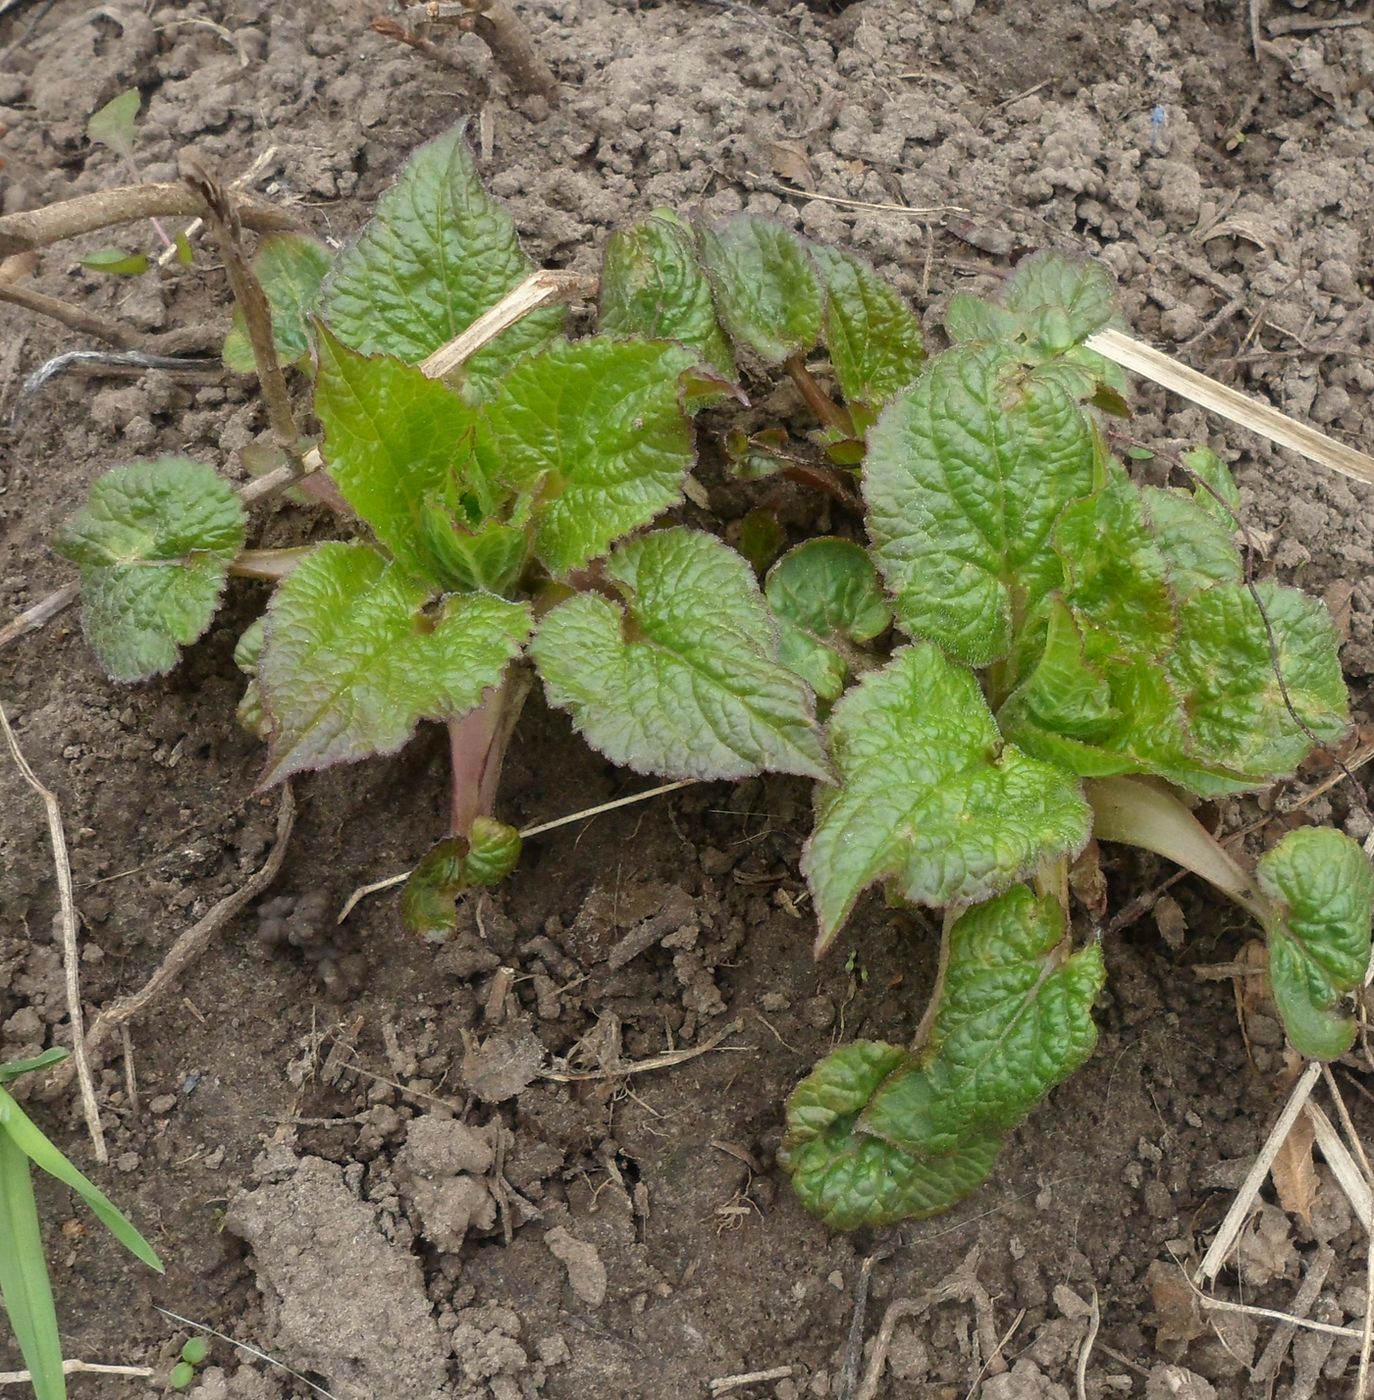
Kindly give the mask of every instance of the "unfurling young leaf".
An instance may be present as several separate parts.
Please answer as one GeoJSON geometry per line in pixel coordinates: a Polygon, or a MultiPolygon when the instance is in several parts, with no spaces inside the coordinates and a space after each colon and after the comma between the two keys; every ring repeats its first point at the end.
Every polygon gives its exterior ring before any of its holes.
{"type": "Polygon", "coordinates": [[[928,643],[900,649],[882,671],[871,673],[836,706],[827,729],[840,786],[817,789],[817,824],[803,854],[802,867],[813,895],[819,923],[818,952],[830,944],[866,887],[888,880],[902,900],[936,906],[973,902],[995,894],[1056,858],[1076,854],[1088,840],[1092,818],[1077,780],[1062,769],[1037,761],[1001,739],[974,675],[928,643]]]}
{"type": "Polygon", "coordinates": [[[580,593],[550,611],[530,647],[552,705],[568,710],[587,742],[613,760],[636,771],[678,777],[737,778],[772,770],[829,779],[829,768],[815,724],[811,692],[779,659],[773,623],[748,563],[715,538],[676,527],[642,536],[620,547],[605,564],[606,579],[622,600],[615,603],[597,593],[580,593]]]}
{"type": "Polygon", "coordinates": [[[875,560],[893,594],[897,624],[911,635],[930,639],[970,665],[985,666],[1006,656],[1026,606],[1058,584],[1061,566],[1050,541],[1052,529],[1065,503],[1092,490],[1098,465],[1098,445],[1091,424],[1058,381],[1027,365],[1007,346],[977,344],[957,347],[937,358],[916,385],[891,403],[871,431],[864,483],[875,560]]]}
{"type": "MultiPolygon", "coordinates": [[[[534,270],[521,248],[510,215],[481,187],[462,123],[415,152],[356,240],[341,253],[324,289],[322,317],[339,339],[362,353],[386,353],[416,363],[459,334],[534,270]]],[[[525,317],[471,357],[463,368],[463,382],[479,395],[522,355],[545,344],[561,330],[565,316],[562,308],[548,308],[525,317]]]]}
{"type": "Polygon", "coordinates": [[[690,229],[671,211],[662,210],[625,229],[614,232],[607,241],[600,284],[600,325],[603,332],[674,340],[697,351],[704,362],[729,379],[735,374],[732,352],[718,321],[710,285],[697,259],[695,242],[690,229]]]}
{"type": "MultiPolygon", "coordinates": [[[[309,322],[319,306],[323,281],[331,265],[332,253],[326,246],[307,236],[292,234],[276,234],[262,240],[251,264],[268,302],[275,348],[280,363],[290,365],[302,361],[310,348],[309,322]]],[[[232,328],[225,340],[223,355],[226,366],[237,373],[254,373],[255,362],[241,310],[235,306],[232,328]]]]}
{"type": "Polygon", "coordinates": [[[973,1134],[953,1152],[933,1158],[918,1157],[862,1131],[855,1125],[860,1113],[884,1080],[910,1063],[908,1052],[882,1042],[858,1041],[843,1046],[823,1059],[790,1096],[787,1111],[787,1132],[777,1157],[804,1206],[833,1229],[855,1229],[937,1214],[977,1188],[988,1176],[1002,1147],[1000,1133],[973,1134]]]}
{"type": "Polygon", "coordinates": [[[646,524],[682,499],[682,482],[695,460],[691,424],[683,408],[681,378],[698,363],[697,354],[674,342],[597,337],[575,344],[559,342],[525,359],[508,374],[482,414],[477,440],[478,459],[486,478],[533,497],[534,553],[555,575],[562,575],[602,556],[617,538],[646,524]]]}
{"type": "Polygon", "coordinates": [[[797,546],[772,568],[766,582],[766,596],[778,622],[781,661],[810,684],[820,699],[831,702],[838,699],[853,672],[877,664],[877,657],[862,650],[862,644],[878,637],[890,625],[891,617],[874,568],[863,548],[849,541],[835,538],[818,538],[797,546]]]}
{"type": "Polygon", "coordinates": [[[934,1024],[918,1065],[894,1072],[874,1094],[858,1120],[860,1128],[900,1148],[927,1156],[952,1151],[971,1134],[1014,1128],[1054,1088],[1087,1061],[1098,1037],[1090,1012],[1106,975],[1099,943],[1094,943],[1073,954],[1067,949],[1065,916],[1054,898],[1038,899],[1027,885],[1017,885],[995,899],[964,912],[951,927],[944,980],[934,1024]]]}
{"type": "Polygon", "coordinates": [[[160,458],[117,468],[97,480],[83,509],[53,540],[54,550],[81,569],[84,632],[91,647],[114,680],[131,682],[162,674],[176,665],[181,647],[197,640],[209,627],[223,590],[229,565],[245,541],[245,514],[235,493],[211,468],[186,458],[160,458]]]}
{"type": "Polygon", "coordinates": [[[1029,335],[1059,353],[1081,343],[1110,323],[1114,313],[1114,289],[1110,275],[1101,266],[1082,258],[1071,258],[1047,249],[1023,259],[1004,288],[999,302],[1023,323],[1029,335]]]}
{"type": "Polygon", "coordinates": [[[265,643],[258,664],[258,680],[271,731],[269,762],[261,783],[271,785],[297,772],[398,750],[411,736],[419,720],[458,718],[477,706],[521,648],[529,629],[529,608],[483,593],[452,595],[429,610],[430,593],[367,546],[326,543],[299,565],[278,589],[267,613],[265,643]]]}
{"type": "Polygon", "coordinates": [[[819,267],[826,294],[823,335],[841,393],[860,431],[868,425],[894,396],[917,378],[926,356],[919,322],[900,294],[860,258],[834,248],[812,244],[810,250],[819,267]]]}
{"type": "Polygon", "coordinates": [[[497,884],[517,866],[522,841],[514,828],[488,817],[476,817],[468,837],[450,837],[436,844],[411,872],[402,892],[402,916],[408,931],[429,941],[440,942],[450,937],[457,927],[456,899],[463,893],[474,887],[497,884]]]}
{"type": "Polygon", "coordinates": [[[821,337],[825,296],[817,266],[804,240],[778,222],[742,213],[721,224],[699,226],[697,233],[700,256],[715,294],[715,302],[720,321],[735,343],[768,365],[780,364],[793,355],[808,353],[821,337]]]}
{"type": "Polygon", "coordinates": [[[1261,889],[1274,903],[1275,913],[1268,926],[1269,975],[1276,1002],[1290,1041],[1301,1054],[1331,1060],[1348,1051],[1355,1037],[1354,1019],[1336,1008],[1339,1000],[1362,985],[1371,956],[1371,914],[1374,909],[1374,873],[1362,848],[1341,833],[1330,828],[1302,828],[1292,832],[1257,862],[1256,875],[1261,889]]]}

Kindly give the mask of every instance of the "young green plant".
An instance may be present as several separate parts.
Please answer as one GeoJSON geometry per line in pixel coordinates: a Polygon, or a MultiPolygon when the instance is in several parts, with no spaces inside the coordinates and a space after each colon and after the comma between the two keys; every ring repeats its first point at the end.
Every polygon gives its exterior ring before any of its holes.
{"type": "MultiPolygon", "coordinates": [[[[447,934],[463,891],[501,879],[519,860],[519,837],[495,816],[501,759],[533,679],[595,749],[637,773],[721,780],[775,771],[816,782],[816,826],[801,856],[825,954],[869,887],[882,886],[890,903],[942,910],[941,974],[914,1046],[862,1040],[830,1054],[792,1096],[781,1160],[808,1209],[844,1228],[941,1210],[985,1179],[1007,1133],[1093,1050],[1092,1006],[1107,971],[1099,936],[1073,927],[1067,868],[1093,835],[1154,850],[1206,877],[1264,926],[1274,996],[1293,1044],[1306,1055],[1337,1056],[1354,1033],[1342,1002],[1365,975],[1373,882],[1361,851],[1336,831],[1294,832],[1252,868],[1205,833],[1187,803],[1268,785],[1346,731],[1346,699],[1331,622],[1317,601],[1252,574],[1234,539],[1239,496],[1223,463],[1206,449],[1187,456],[1181,485],[1138,486],[1113,451],[1109,418],[1129,414],[1125,378],[1084,343],[1113,320],[1112,287],[1100,269],[1048,253],[1025,259],[994,301],[956,294],[944,319],[950,347],[930,357],[913,311],[863,260],[747,214],[714,223],[659,210],[609,239],[595,333],[571,341],[560,309],[540,309],[489,340],[439,381],[419,367],[529,274],[511,222],[480,187],[461,128],[418,151],[358,238],[338,255],[299,237],[266,240],[257,258],[280,357],[310,375],[328,477],[363,527],[358,537],[299,550],[235,656],[251,679],[239,715],[269,746],[263,782],[399,749],[424,719],[448,726],[453,772],[450,833],[415,868],[402,898],[407,925],[429,938],[447,934]],[[681,505],[705,420],[741,481],[787,476],[862,514],[862,530],[801,540],[758,579],[780,540],[758,516],[742,536],[749,559],[713,535],[661,519],[681,505]],[[811,424],[737,429],[728,416],[776,372],[788,377],[811,424]]],[[[116,679],[158,674],[209,625],[230,572],[247,571],[243,506],[208,467],[168,459],[116,469],[56,544],[81,567],[87,636],[116,679]]]]}
{"type": "Polygon", "coordinates": [[[151,1246],[109,1199],[52,1144],[3,1086],[25,1072],[47,1069],[67,1056],[66,1050],[54,1049],[32,1059],[0,1065],[0,1295],[38,1400],[65,1400],[67,1393],[60,1336],[32,1180],[32,1166],[37,1166],[77,1193],[121,1244],[144,1263],[161,1273],[163,1266],[151,1246]]]}

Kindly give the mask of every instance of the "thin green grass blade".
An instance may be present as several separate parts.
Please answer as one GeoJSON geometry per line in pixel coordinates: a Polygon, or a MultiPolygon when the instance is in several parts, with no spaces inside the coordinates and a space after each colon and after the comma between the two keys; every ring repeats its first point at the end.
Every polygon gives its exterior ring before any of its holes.
{"type": "Polygon", "coordinates": [[[77,1193],[123,1246],[143,1262],[160,1273],[164,1271],[158,1255],[134,1226],[100,1190],[65,1158],[8,1094],[0,1089],[0,1125],[10,1141],[34,1163],[77,1193]]]}
{"type": "Polygon", "coordinates": [[[0,1293],[24,1362],[30,1373],[36,1400],[67,1400],[61,1345],[54,1302],[49,1280],[28,1158],[0,1127],[0,1293]]]}

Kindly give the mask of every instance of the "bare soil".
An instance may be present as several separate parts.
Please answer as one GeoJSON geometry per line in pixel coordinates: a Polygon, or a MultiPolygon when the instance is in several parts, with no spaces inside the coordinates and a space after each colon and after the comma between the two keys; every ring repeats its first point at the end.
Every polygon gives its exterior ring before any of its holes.
{"type": "MultiPolygon", "coordinates": [[[[409,866],[443,828],[443,744],[428,733],[397,757],[300,782],[301,819],[270,901],[233,923],[179,991],[131,1028],[137,1099],[118,1055],[100,1073],[111,1163],[97,1168],[73,1098],[31,1105],[58,1142],[132,1213],[168,1262],[162,1279],[131,1262],[50,1182],[40,1188],[69,1356],[155,1366],[158,1381],[73,1379],[82,1397],[155,1395],[186,1332],[156,1304],[259,1348],[339,1397],[705,1397],[711,1377],[786,1367],[791,1374],[733,1390],[741,1398],[852,1395],[842,1374],[866,1257],[878,1255],[858,1337],[871,1339],[886,1306],[941,1282],[974,1248],[990,1310],[952,1300],[898,1326],[879,1396],[1069,1397],[1094,1293],[1102,1322],[1086,1371],[1086,1396],[1339,1395],[1351,1392],[1356,1341],[1303,1333],[1268,1388],[1249,1375],[1271,1332],[1248,1319],[1196,1316],[1173,1263],[1205,1245],[1283,1095],[1273,1035],[1252,1018],[1248,1054],[1231,984],[1196,972],[1235,957],[1250,933],[1191,881],[1173,889],[1183,921],[1142,919],[1111,940],[1097,1056],[1016,1134],[991,1183],[948,1216],[871,1235],[835,1236],[801,1212],[773,1163],[785,1093],[840,1035],[902,1036],[918,1021],[933,970],[929,929],[870,900],[835,955],[815,966],[796,862],[810,816],[806,786],[785,780],[699,786],[530,841],[519,870],[441,951],[406,940],[390,893],[331,923],[351,888],[409,866]],[[700,1056],[630,1076],[603,1070],[710,1042],[700,1056]],[[984,1371],[989,1328],[1006,1358],[984,1371]],[[548,1078],[556,1058],[589,1077],[548,1078]]],[[[990,287],[1027,247],[1088,249],[1120,278],[1124,315],[1141,336],[1367,450],[1374,371],[1374,27],[1344,0],[1264,0],[1257,62],[1244,6],[1201,0],[862,0],[839,11],[763,0],[521,0],[519,6],[562,84],[561,106],[513,94],[476,39],[451,40],[459,66],[446,69],[369,31],[365,9],[341,1],[11,2],[0,6],[0,197],[7,212],[124,181],[116,159],[83,139],[85,117],[128,85],[142,91],[141,173],[171,179],[185,147],[231,180],[270,149],[258,186],[332,240],[349,237],[411,149],[466,114],[491,148],[483,170],[541,263],[593,271],[607,229],[658,204],[766,212],[867,254],[936,322],[949,292],[990,287]],[[798,183],[842,203],[778,192],[798,183]]],[[[102,677],[70,613],[0,655],[0,692],[30,760],[62,798],[85,930],[84,995],[92,1009],[140,985],[178,932],[263,862],[278,798],[252,794],[261,754],[236,727],[232,645],[265,596],[242,584],[204,643],[164,682],[125,690],[102,677]]],[[[0,504],[0,607],[11,616],[69,577],[45,543],[102,471],[131,456],[183,451],[241,475],[238,453],[266,429],[248,382],[225,376],[62,377],[20,402],[22,376],[82,338],[0,306],[0,504]]],[[[1325,597],[1338,618],[1358,721],[1368,722],[1374,659],[1374,535],[1362,490],[1144,389],[1137,432],[1168,444],[1208,440],[1234,463],[1266,568],[1325,597]]],[[[40,808],[8,763],[0,764],[0,1051],[9,1059],[69,1039],[53,925],[55,890],[40,808]]],[[[1364,1235],[1322,1169],[1310,1220],[1266,1204],[1223,1291],[1284,1308],[1323,1243],[1336,1257],[1311,1315],[1335,1324],[1364,1318],[1364,1235]]],[[[194,270],[112,282],[78,266],[108,235],[46,253],[37,285],[148,331],[205,324],[211,354],[229,319],[223,275],[205,253],[194,270]]],[[[536,702],[527,707],[508,769],[501,815],[524,825],[623,795],[643,784],[591,754],[536,702]]],[[[192,1396],[253,1400],[312,1392],[218,1339],[192,1396]]],[[[267,544],[310,538],[329,522],[281,502],[258,532],[267,544]]],[[[1114,910],[1165,873],[1108,853],[1114,910]]],[[[1364,837],[1364,821],[1340,786],[1305,810],[1364,837]]],[[[714,512],[728,523],[760,498],[708,475],[714,512]]],[[[1212,813],[1234,827],[1260,810],[1249,800],[1212,813]]]]}

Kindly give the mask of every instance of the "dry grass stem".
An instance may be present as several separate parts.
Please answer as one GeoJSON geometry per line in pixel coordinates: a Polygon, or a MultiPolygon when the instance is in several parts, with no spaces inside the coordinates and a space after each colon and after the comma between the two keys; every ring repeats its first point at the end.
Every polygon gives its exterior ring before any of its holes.
{"type": "Polygon", "coordinates": [[[790,1378],[796,1369],[788,1364],[770,1369],[715,1378],[708,1382],[712,1397],[718,1396],[743,1386],[790,1378]]]}
{"type": "Polygon", "coordinates": [[[1088,1400],[1087,1391],[1087,1369],[1098,1334],[1101,1319],[1099,1295],[1096,1286],[1091,1287],[1091,1309],[1088,1328],[1079,1350],[1075,1370],[1076,1400],[1088,1400]]]}
{"type": "MultiPolygon", "coordinates": [[[[676,781],[576,812],[563,817],[522,829],[517,834],[523,840],[590,818],[696,784],[700,780],[688,779],[676,781]]],[[[407,870],[381,880],[361,886],[352,892],[336,918],[336,923],[341,924],[364,898],[404,883],[412,872],[407,870]]]]}
{"type": "Polygon", "coordinates": [[[540,1078],[556,1082],[585,1082],[606,1080],[673,1067],[715,1050],[743,1052],[756,1050],[757,1046],[724,1046],[720,1043],[742,1029],[742,1021],[736,1020],[698,1046],[647,1057],[641,1060],[621,1063],[605,1070],[587,1071],[541,1071],[540,1078]]]}
{"type": "MultiPolygon", "coordinates": [[[[278,147],[272,144],[257,157],[246,171],[231,183],[230,188],[237,191],[247,188],[267,169],[277,155],[278,147]]],[[[182,230],[181,238],[188,241],[194,238],[205,226],[204,217],[198,217],[182,230]]],[[[157,258],[158,266],[165,266],[177,257],[177,249],[175,241],[172,246],[163,250],[157,258]]],[[[184,23],[210,23],[207,21],[185,20],[184,23]]],[[[210,28],[220,28],[211,23],[210,28]]]]}
{"type": "Polygon", "coordinates": [[[1303,1111],[1312,1123],[1316,1144],[1330,1167],[1341,1189],[1349,1201],[1357,1219],[1367,1227],[1374,1204],[1368,1183],[1325,1112],[1317,1104],[1308,1102],[1303,1111]]]}
{"type": "Polygon", "coordinates": [[[1090,349],[1191,402],[1339,474],[1366,483],[1374,483],[1374,458],[1334,439],[1264,403],[1236,391],[1121,332],[1108,329],[1091,336],[1086,343],[1090,349]]]}
{"type": "Polygon", "coordinates": [[[1199,1281],[1212,1281],[1220,1270],[1234,1245],[1276,1157],[1298,1115],[1307,1101],[1322,1071],[1322,1064],[1310,1062],[1296,1083],[1284,1108],[1236,1195],[1213,1240],[1191,1281],[1195,1287],[1199,1281]]]}
{"type": "MultiPolygon", "coordinates": [[[[148,1367],[90,1363],[74,1359],[64,1360],[62,1368],[64,1375],[79,1374],[96,1374],[148,1379],[156,1374],[148,1367]]],[[[0,1385],[31,1384],[31,1374],[26,1370],[11,1372],[0,1372],[0,1385]]]]}
{"type": "Polygon", "coordinates": [[[73,1046],[71,1062],[75,1069],[86,1122],[98,1163],[107,1163],[108,1154],[87,1056],[79,977],[78,918],[74,900],[70,863],[59,801],[53,792],[38,779],[23,754],[3,706],[0,704],[0,725],[14,761],[26,783],[41,799],[45,808],[59,897],[65,983],[73,1046]]]}
{"type": "Polygon", "coordinates": [[[869,212],[892,213],[921,218],[950,213],[969,214],[969,210],[960,206],[947,205],[923,207],[916,207],[893,203],[872,202],[824,194],[818,191],[774,181],[756,172],[746,171],[746,177],[758,187],[778,194],[815,200],[843,208],[869,212]]]}

